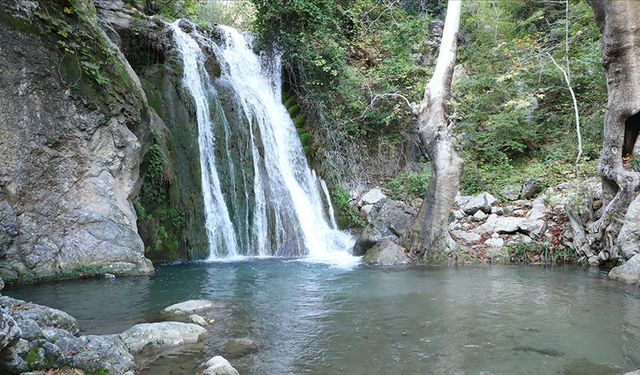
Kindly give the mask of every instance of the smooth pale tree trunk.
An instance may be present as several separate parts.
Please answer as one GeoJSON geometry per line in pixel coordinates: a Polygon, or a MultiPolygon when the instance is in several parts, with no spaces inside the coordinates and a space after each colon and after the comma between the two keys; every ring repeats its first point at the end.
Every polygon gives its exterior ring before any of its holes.
{"type": "Polygon", "coordinates": [[[636,217],[627,212],[632,202],[637,198],[640,185],[640,174],[628,166],[640,129],[640,69],[640,0],[588,0],[594,11],[597,24],[602,33],[600,49],[602,62],[606,72],[608,95],[608,103],[605,118],[602,154],[599,171],[602,176],[604,210],[601,217],[592,226],[578,253],[589,259],[589,263],[594,265],[610,260],[614,260],[626,253],[625,258],[630,256],[624,247],[623,242],[637,242],[638,238],[633,241],[629,241],[628,235],[629,231],[625,230],[625,241],[618,239],[623,226],[637,228],[640,223],[636,217]]]}
{"type": "Polygon", "coordinates": [[[434,74],[426,87],[424,97],[418,109],[418,133],[432,167],[432,174],[426,195],[417,217],[412,227],[407,246],[412,256],[418,260],[438,256],[446,251],[452,241],[448,233],[449,216],[459,187],[462,168],[462,161],[456,150],[455,125],[448,115],[449,100],[451,93],[451,83],[456,59],[457,37],[460,22],[461,0],[449,0],[442,38],[434,74]]]}

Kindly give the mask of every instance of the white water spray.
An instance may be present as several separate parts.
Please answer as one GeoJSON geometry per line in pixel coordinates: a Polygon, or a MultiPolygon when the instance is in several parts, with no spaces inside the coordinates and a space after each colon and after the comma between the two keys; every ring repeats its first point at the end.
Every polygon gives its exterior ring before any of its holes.
{"type": "Polygon", "coordinates": [[[281,68],[279,55],[268,59],[256,55],[243,35],[234,29],[224,26],[218,27],[223,41],[216,43],[194,32],[190,35],[181,30],[176,21],[173,27],[184,64],[184,84],[196,103],[207,231],[210,242],[210,260],[239,255],[265,256],[269,255],[304,256],[310,260],[337,262],[354,262],[348,251],[353,246],[353,238],[337,229],[326,186],[309,167],[293,122],[281,100],[281,68]],[[211,48],[222,71],[219,82],[230,89],[232,102],[241,109],[244,129],[248,139],[241,140],[233,127],[224,119],[224,125],[211,120],[211,101],[222,111],[212,79],[205,69],[205,57],[199,43],[211,48]],[[244,164],[236,166],[227,149],[226,160],[216,160],[216,147],[229,147],[229,142],[246,145],[248,152],[244,164]],[[224,126],[225,144],[216,144],[213,129],[217,126],[224,126]],[[239,167],[244,172],[242,184],[219,177],[221,173],[232,178],[239,167]],[[244,195],[237,195],[236,185],[245,186],[244,195]],[[245,202],[232,202],[233,197],[245,202]]]}

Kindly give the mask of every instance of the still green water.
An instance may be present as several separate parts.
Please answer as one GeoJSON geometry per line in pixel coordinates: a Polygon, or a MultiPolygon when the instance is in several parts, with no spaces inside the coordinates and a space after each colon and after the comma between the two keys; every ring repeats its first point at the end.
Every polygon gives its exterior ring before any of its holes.
{"type": "Polygon", "coordinates": [[[446,268],[369,268],[361,266],[347,269],[292,260],[264,259],[238,262],[189,264],[158,267],[155,277],[61,282],[6,290],[7,295],[62,309],[77,317],[84,335],[121,332],[136,323],[156,320],[161,309],[171,304],[194,298],[205,298],[223,302],[226,306],[220,311],[205,343],[162,358],[147,359],[140,374],[194,374],[201,362],[221,351],[225,340],[234,337],[251,337],[260,344],[259,352],[230,361],[243,374],[601,374],[613,374],[640,368],[640,290],[607,280],[604,274],[576,268],[548,268],[517,266],[446,268]]]}

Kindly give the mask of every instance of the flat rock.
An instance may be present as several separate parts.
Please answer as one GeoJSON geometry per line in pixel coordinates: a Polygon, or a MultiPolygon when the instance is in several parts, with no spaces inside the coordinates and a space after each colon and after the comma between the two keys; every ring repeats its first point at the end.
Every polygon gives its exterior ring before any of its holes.
{"type": "Polygon", "coordinates": [[[490,214],[485,223],[474,229],[474,232],[481,234],[486,233],[492,233],[496,232],[501,233],[512,233],[516,232],[519,228],[520,223],[524,220],[522,218],[512,217],[499,217],[495,214],[490,214]]]}
{"type": "Polygon", "coordinates": [[[459,207],[463,207],[467,202],[473,198],[473,196],[465,196],[461,195],[458,193],[455,198],[455,204],[459,207]]]}
{"type": "Polygon", "coordinates": [[[501,248],[503,247],[505,242],[504,241],[502,238],[494,238],[492,237],[485,241],[484,244],[490,247],[497,248],[501,248]]]}
{"type": "Polygon", "coordinates": [[[197,343],[207,332],[204,328],[198,325],[190,323],[174,322],[159,322],[155,323],[148,323],[138,324],[125,331],[119,335],[123,342],[130,352],[135,353],[139,352],[147,348],[157,348],[161,349],[175,347],[187,344],[197,343]]]}
{"type": "Polygon", "coordinates": [[[171,305],[162,310],[161,314],[165,316],[173,317],[178,316],[187,316],[207,311],[221,306],[210,300],[189,300],[187,301],[171,305]]]}
{"type": "Polygon", "coordinates": [[[259,349],[257,344],[254,340],[244,337],[246,338],[235,338],[228,341],[224,346],[223,350],[226,356],[230,358],[239,358],[255,352],[259,349]]]}
{"type": "Polygon", "coordinates": [[[406,264],[410,262],[410,260],[406,254],[406,249],[403,247],[388,239],[385,239],[368,250],[363,259],[363,263],[370,265],[375,265],[388,266],[402,264],[406,264]]]}
{"type": "Polygon", "coordinates": [[[526,218],[504,216],[500,217],[495,214],[490,214],[485,223],[474,229],[474,232],[481,234],[498,232],[496,233],[505,234],[514,233],[520,231],[531,235],[538,238],[543,232],[546,225],[545,220],[530,220],[526,218]]]}
{"type": "Polygon", "coordinates": [[[5,296],[0,297],[0,298],[0,307],[6,310],[18,321],[26,319],[30,319],[34,321],[41,327],[53,327],[63,329],[75,334],[79,331],[76,319],[63,311],[5,296]]]}
{"type": "Polygon", "coordinates": [[[358,202],[358,206],[363,207],[361,206],[368,205],[374,205],[382,200],[387,198],[380,188],[377,187],[370,190],[363,195],[358,202]]]}
{"type": "Polygon", "coordinates": [[[473,232],[469,232],[460,230],[452,230],[451,232],[450,230],[450,235],[456,240],[463,242],[463,244],[468,245],[474,245],[478,243],[479,240],[480,242],[481,236],[478,234],[473,232]]]}
{"type": "Polygon", "coordinates": [[[487,214],[491,213],[491,207],[498,201],[490,193],[484,192],[472,198],[465,203],[462,209],[466,214],[471,215],[475,214],[479,210],[480,210],[487,214]]]}
{"type": "Polygon", "coordinates": [[[205,375],[239,375],[238,371],[230,364],[228,360],[221,356],[215,356],[207,361],[205,365],[207,367],[202,374],[205,375]]]}
{"type": "Polygon", "coordinates": [[[608,275],[610,279],[619,280],[631,284],[637,284],[640,279],[640,254],[634,256],[621,265],[613,268],[608,275]]]}

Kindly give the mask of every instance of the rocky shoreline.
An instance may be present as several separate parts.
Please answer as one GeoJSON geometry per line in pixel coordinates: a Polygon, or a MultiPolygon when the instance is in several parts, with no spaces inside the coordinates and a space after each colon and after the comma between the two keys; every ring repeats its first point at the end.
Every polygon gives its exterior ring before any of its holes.
{"type": "MultiPolygon", "coordinates": [[[[198,344],[211,332],[213,321],[209,315],[221,306],[209,300],[192,300],[170,306],[162,311],[164,321],[137,324],[119,334],[101,335],[79,335],[79,328],[76,319],[63,311],[5,296],[0,296],[0,374],[93,374],[97,375],[116,374],[133,375],[138,367],[139,357],[151,354],[158,356],[198,344]],[[54,369],[59,372],[49,372],[54,369]]],[[[222,356],[214,356],[203,364],[198,374],[213,375],[238,375],[237,370],[222,356]]],[[[258,349],[256,345],[250,338],[228,340],[227,346],[233,346],[227,353],[245,355],[258,349]]]]}
{"type": "MultiPolygon", "coordinates": [[[[500,200],[486,191],[472,197],[458,194],[455,201],[455,207],[450,216],[448,248],[441,253],[441,257],[430,260],[435,264],[505,264],[514,263],[543,264],[578,264],[577,247],[574,243],[574,230],[570,216],[570,207],[588,207],[583,210],[598,218],[602,211],[602,190],[597,179],[593,178],[585,181],[570,181],[542,191],[540,181],[528,180],[520,187],[509,187],[499,194],[500,200]]],[[[354,247],[354,255],[362,255],[364,264],[384,266],[415,263],[403,246],[408,237],[411,226],[423,200],[401,201],[391,199],[383,189],[376,187],[352,200],[352,207],[366,223],[354,247]]],[[[609,274],[610,278],[634,284],[640,283],[640,258],[630,253],[625,263],[619,260],[609,274]]],[[[582,259],[586,263],[597,265],[597,259],[582,259]]]]}

